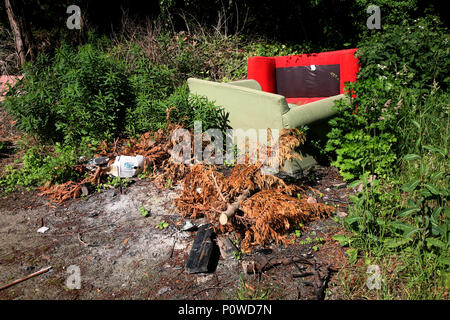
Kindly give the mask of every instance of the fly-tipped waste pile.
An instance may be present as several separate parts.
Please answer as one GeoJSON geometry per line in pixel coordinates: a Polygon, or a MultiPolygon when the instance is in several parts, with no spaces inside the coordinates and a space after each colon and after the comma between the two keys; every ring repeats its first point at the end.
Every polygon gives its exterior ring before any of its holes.
{"type": "MultiPolygon", "coordinates": [[[[144,158],[144,166],[143,170],[145,171],[152,166],[154,174],[157,168],[164,166],[165,161],[170,157],[169,149],[173,147],[173,143],[170,139],[170,133],[180,127],[170,124],[169,129],[165,131],[161,129],[155,132],[147,132],[143,134],[138,138],[122,139],[117,139],[110,143],[103,141],[97,146],[94,158],[102,157],[110,159],[104,167],[98,167],[92,171],[88,169],[86,165],[78,164],[73,167],[73,170],[79,172],[80,179],[77,181],[67,181],[60,184],[56,184],[49,182],[40,188],[40,195],[44,195],[53,203],[59,204],[69,199],[79,197],[82,192],[82,186],[88,184],[97,185],[104,181],[111,167],[110,166],[114,161],[117,156],[131,156],[142,155],[144,158]]],[[[182,178],[183,176],[178,175],[176,178],[182,178]]],[[[183,165],[182,170],[186,170],[183,165]]]]}
{"type": "MultiPolygon", "coordinates": [[[[333,208],[324,204],[316,203],[309,204],[306,200],[307,196],[304,188],[294,185],[288,185],[281,179],[273,175],[265,174],[262,168],[264,163],[255,164],[236,164],[227,178],[216,166],[200,164],[194,165],[184,179],[182,195],[175,202],[178,209],[184,217],[197,218],[204,216],[212,223],[216,232],[223,232],[234,231],[241,239],[241,250],[248,251],[255,245],[265,246],[272,242],[288,244],[287,233],[299,227],[299,223],[304,223],[325,217],[331,213],[333,208]]],[[[292,149],[304,142],[304,136],[289,130],[284,130],[280,137],[279,160],[281,164],[292,157],[292,149]]]]}

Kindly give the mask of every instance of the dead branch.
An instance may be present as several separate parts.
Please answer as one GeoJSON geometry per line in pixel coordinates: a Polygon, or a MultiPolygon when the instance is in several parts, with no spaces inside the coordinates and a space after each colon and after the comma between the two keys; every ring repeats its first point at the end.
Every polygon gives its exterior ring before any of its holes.
{"type": "Polygon", "coordinates": [[[0,286],[0,291],[7,288],[24,281],[36,276],[44,273],[49,271],[52,267],[50,266],[39,271],[31,274],[25,277],[14,281],[1,287],[0,286]]]}
{"type": "Polygon", "coordinates": [[[223,225],[227,224],[229,218],[230,218],[235,215],[236,212],[239,208],[242,202],[246,200],[249,197],[250,193],[250,189],[246,189],[237,199],[232,205],[228,204],[227,210],[221,214],[220,219],[219,217],[219,222],[223,225]]]}

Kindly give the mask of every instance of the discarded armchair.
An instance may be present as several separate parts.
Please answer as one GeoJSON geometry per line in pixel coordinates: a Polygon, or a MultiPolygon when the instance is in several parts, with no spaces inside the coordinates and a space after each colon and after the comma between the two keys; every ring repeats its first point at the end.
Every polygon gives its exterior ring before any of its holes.
{"type": "MultiPolygon", "coordinates": [[[[335,114],[333,107],[335,100],[346,98],[344,91],[345,81],[356,81],[356,76],[358,69],[357,59],[354,55],[356,49],[348,49],[323,53],[276,57],[251,57],[248,61],[248,79],[226,83],[220,83],[192,78],[188,79],[188,85],[191,93],[205,96],[210,100],[223,107],[229,114],[230,126],[235,129],[271,129],[294,128],[307,125],[314,131],[322,134],[326,133],[326,120],[335,114]]],[[[317,163],[315,154],[309,154],[307,150],[301,149],[303,160],[287,164],[283,171],[294,176],[298,171],[306,169],[317,163]]]]}

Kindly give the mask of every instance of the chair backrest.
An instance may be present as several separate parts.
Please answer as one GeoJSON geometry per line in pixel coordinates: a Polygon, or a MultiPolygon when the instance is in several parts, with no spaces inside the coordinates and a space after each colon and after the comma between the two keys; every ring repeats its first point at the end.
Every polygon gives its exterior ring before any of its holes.
{"type": "Polygon", "coordinates": [[[263,91],[279,94],[285,96],[288,103],[297,103],[304,104],[344,93],[345,82],[355,82],[358,69],[358,60],[354,55],[357,49],[342,50],[327,52],[307,54],[275,57],[250,57],[248,61],[248,79],[255,79],[261,86],[263,91]]]}

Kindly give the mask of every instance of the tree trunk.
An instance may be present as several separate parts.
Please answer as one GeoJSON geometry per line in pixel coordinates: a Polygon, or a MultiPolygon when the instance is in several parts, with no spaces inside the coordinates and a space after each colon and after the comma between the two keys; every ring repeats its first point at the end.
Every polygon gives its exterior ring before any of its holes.
{"type": "Polygon", "coordinates": [[[16,49],[20,60],[21,65],[23,66],[24,62],[28,60],[33,60],[35,56],[35,47],[33,41],[32,34],[24,16],[24,4],[19,0],[5,0],[5,6],[8,17],[10,24],[14,37],[16,49]]]}

